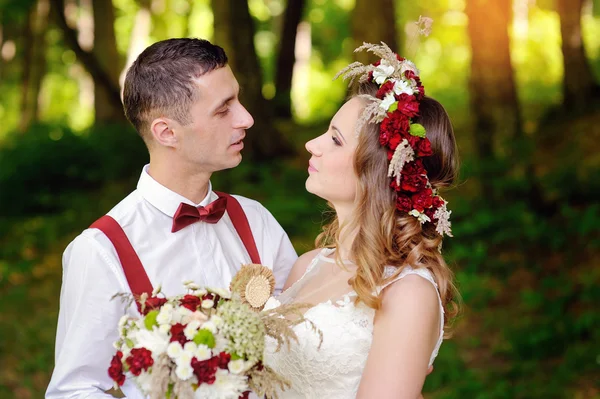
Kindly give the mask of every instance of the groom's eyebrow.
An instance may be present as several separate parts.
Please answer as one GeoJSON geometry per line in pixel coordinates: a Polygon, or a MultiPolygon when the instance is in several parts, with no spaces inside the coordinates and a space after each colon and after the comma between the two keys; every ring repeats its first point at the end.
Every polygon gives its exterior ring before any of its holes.
{"type": "Polygon", "coordinates": [[[345,143],[346,141],[346,140],[342,133],[341,132],[336,126],[332,125],[331,126],[332,130],[336,131],[337,134],[342,138],[345,143]]]}

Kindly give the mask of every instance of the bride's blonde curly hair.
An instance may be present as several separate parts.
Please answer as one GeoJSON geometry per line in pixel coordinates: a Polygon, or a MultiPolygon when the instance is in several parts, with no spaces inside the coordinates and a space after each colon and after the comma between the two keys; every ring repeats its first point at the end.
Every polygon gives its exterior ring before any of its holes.
{"type": "MultiPolygon", "coordinates": [[[[354,171],[357,177],[357,186],[354,211],[348,220],[341,227],[336,215],[330,223],[325,225],[316,239],[316,247],[338,247],[343,235],[356,233],[348,258],[357,265],[356,275],[349,282],[358,295],[357,301],[361,301],[371,308],[379,309],[381,305],[381,295],[376,288],[396,277],[406,265],[416,268],[428,268],[432,273],[437,283],[445,313],[445,328],[458,313],[458,293],[453,282],[454,277],[439,250],[442,240],[432,223],[421,224],[418,219],[405,213],[397,212],[395,206],[397,193],[389,187],[387,150],[379,142],[379,124],[367,123],[362,128],[358,136],[358,142],[353,161],[354,171]],[[398,269],[388,279],[384,275],[385,266],[394,266],[398,269]]],[[[413,121],[424,126],[434,154],[423,160],[432,188],[442,189],[451,186],[457,177],[459,161],[453,130],[448,114],[439,102],[429,97],[424,97],[420,102],[420,115],[413,121]]],[[[375,96],[379,86],[371,82],[362,82],[355,85],[351,98],[366,94],[375,96]]],[[[338,265],[343,263],[337,250],[336,258],[338,265]]]]}

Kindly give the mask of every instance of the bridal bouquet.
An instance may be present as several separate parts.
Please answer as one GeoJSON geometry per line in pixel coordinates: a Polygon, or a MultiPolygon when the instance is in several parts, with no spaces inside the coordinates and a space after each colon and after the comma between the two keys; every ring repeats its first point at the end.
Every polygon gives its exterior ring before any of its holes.
{"type": "Polygon", "coordinates": [[[276,392],[288,386],[288,382],[262,363],[266,336],[271,336],[280,345],[297,338],[291,327],[305,320],[300,311],[304,305],[290,305],[267,311],[260,311],[274,290],[274,279],[270,270],[262,265],[245,265],[235,277],[229,290],[200,287],[191,282],[184,283],[187,294],[167,298],[162,295],[159,288],[150,296],[144,295],[140,298],[133,298],[131,294],[117,294],[130,304],[137,299],[142,313],[139,317],[123,316],[118,324],[119,338],[115,345],[116,351],[108,370],[109,375],[115,382],[115,388],[122,385],[126,379],[132,379],[144,394],[153,399],[186,399],[209,398],[230,399],[247,398],[251,390],[262,396],[277,397],[276,392]],[[286,317],[292,314],[297,316],[292,318],[286,317]]]}

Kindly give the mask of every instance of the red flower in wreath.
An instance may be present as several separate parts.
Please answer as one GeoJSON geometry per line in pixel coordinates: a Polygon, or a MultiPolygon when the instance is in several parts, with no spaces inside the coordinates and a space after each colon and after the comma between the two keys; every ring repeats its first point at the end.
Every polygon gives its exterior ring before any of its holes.
{"type": "MultiPolygon", "coordinates": [[[[396,207],[399,211],[406,212],[410,212],[412,209],[412,203],[411,198],[403,194],[398,194],[397,200],[396,203],[396,207]]],[[[395,184],[395,179],[393,183],[395,184]]]]}
{"type": "Polygon", "coordinates": [[[426,138],[419,138],[413,147],[418,157],[424,157],[433,155],[433,152],[431,147],[431,143],[429,139],[425,137],[426,138]]]}
{"type": "Polygon", "coordinates": [[[404,176],[401,182],[401,190],[409,192],[417,192],[426,186],[427,182],[427,178],[422,175],[407,175],[409,176],[404,176]]]}
{"type": "Polygon", "coordinates": [[[421,191],[411,197],[412,203],[413,208],[420,212],[424,212],[424,211],[432,206],[433,202],[432,193],[431,189],[427,188],[427,189],[421,191]]]}
{"type": "Polygon", "coordinates": [[[413,95],[409,95],[405,93],[402,93],[397,97],[398,101],[398,111],[410,118],[417,116],[419,112],[419,103],[413,95]]]}
{"type": "Polygon", "coordinates": [[[394,82],[389,80],[388,80],[380,87],[376,94],[376,98],[383,99],[386,95],[387,93],[393,90],[394,86],[394,82]]]}

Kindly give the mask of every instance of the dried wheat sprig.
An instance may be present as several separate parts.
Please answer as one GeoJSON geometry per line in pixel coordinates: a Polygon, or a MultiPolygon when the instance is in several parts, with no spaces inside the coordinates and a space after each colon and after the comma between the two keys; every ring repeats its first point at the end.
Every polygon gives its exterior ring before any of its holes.
{"type": "Polygon", "coordinates": [[[381,44],[375,44],[363,42],[363,44],[353,51],[356,52],[365,51],[370,52],[376,55],[380,58],[384,60],[392,66],[393,66],[395,71],[400,71],[400,62],[397,58],[395,53],[382,41],[381,44]]]}
{"type": "Polygon", "coordinates": [[[306,303],[294,303],[290,304],[285,304],[273,309],[265,310],[260,313],[261,317],[265,326],[265,333],[277,342],[276,352],[280,350],[284,343],[288,349],[292,340],[298,342],[297,336],[293,330],[294,326],[301,324],[305,322],[309,324],[312,330],[319,335],[319,342],[318,349],[321,345],[323,340],[323,333],[312,321],[304,317],[304,311],[314,305],[306,303]]]}
{"type": "Polygon", "coordinates": [[[248,380],[248,384],[252,391],[260,397],[265,397],[268,399],[278,399],[278,392],[284,391],[291,387],[291,383],[286,379],[275,372],[268,365],[263,365],[263,369],[259,370],[255,368],[248,373],[249,378],[248,380]]]}
{"type": "MultiPolygon", "coordinates": [[[[171,371],[170,365],[171,361],[167,354],[163,354],[158,357],[152,368],[152,377],[150,393],[151,391],[150,399],[164,399],[168,390],[171,371]]],[[[178,395],[178,399],[186,399],[194,397],[192,396],[187,397],[178,395]]]]}

